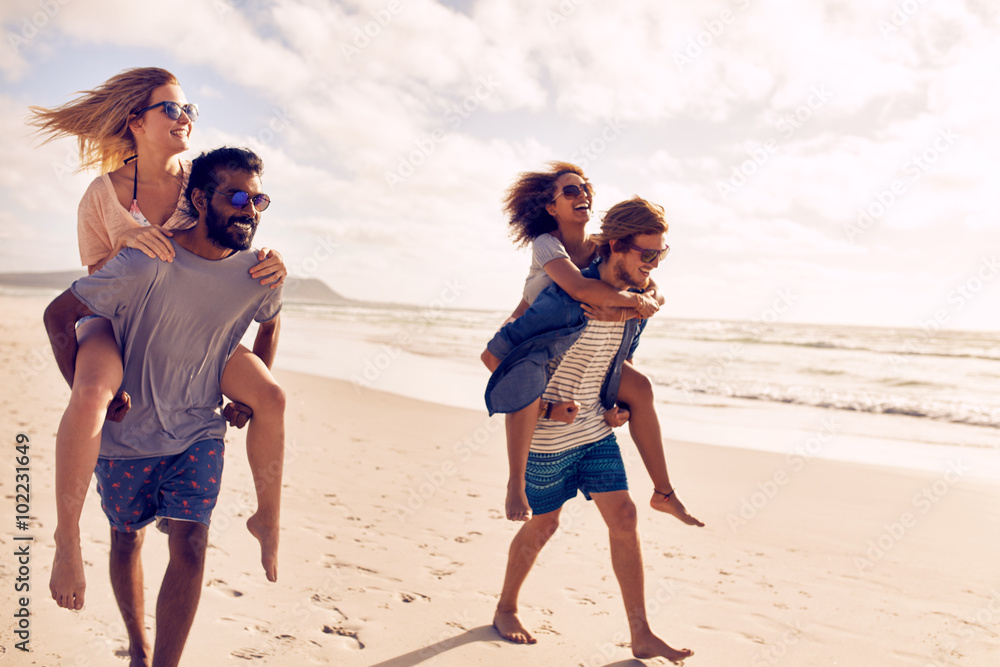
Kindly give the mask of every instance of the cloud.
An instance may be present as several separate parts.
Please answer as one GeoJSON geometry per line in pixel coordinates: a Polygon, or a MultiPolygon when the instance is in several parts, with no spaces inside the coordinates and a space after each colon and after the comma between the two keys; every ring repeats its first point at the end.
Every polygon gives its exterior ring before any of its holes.
{"type": "MultiPolygon", "coordinates": [[[[425,301],[456,275],[470,285],[463,302],[483,307],[513,307],[528,260],[508,240],[499,199],[516,174],[557,158],[579,160],[598,187],[598,211],[636,193],[667,207],[672,253],[666,275],[683,281],[671,297],[702,316],[742,313],[791,279],[816,296],[865,286],[865,294],[896,295],[921,270],[938,278],[963,269],[957,255],[927,269],[926,253],[978,239],[997,241],[992,177],[1000,166],[996,118],[1000,102],[988,64],[1000,59],[999,11],[983,5],[926,3],[883,36],[878,22],[892,19],[893,7],[850,0],[819,4],[630,2],[613,6],[591,2],[534,3],[527,0],[477,0],[463,13],[434,0],[298,0],[252,3],[230,0],[189,0],[147,5],[95,0],[66,3],[23,51],[0,59],[5,85],[0,131],[12,138],[9,165],[0,167],[0,190],[18,213],[5,212],[8,233],[41,247],[50,228],[72,229],[76,203],[91,175],[60,179],[51,166],[72,160],[72,141],[39,147],[21,134],[24,107],[48,84],[55,99],[94,82],[65,83],[55,68],[85,51],[120,69],[153,59],[180,70],[189,96],[203,100],[194,150],[226,143],[250,144],[266,158],[265,187],[275,200],[260,237],[300,265],[334,243],[335,259],[312,264],[316,275],[367,298],[425,301]],[[844,231],[898,179],[907,189],[851,244],[844,231]],[[913,181],[905,163],[933,148],[937,133],[950,127],[960,137],[913,181]],[[718,187],[743,171],[741,183],[726,197],[718,187]],[[609,139],[603,135],[612,120],[624,128],[609,139]],[[39,228],[19,222],[38,215],[39,228]]],[[[0,7],[4,30],[11,31],[41,0],[15,0],[0,7]]],[[[832,318],[853,318],[849,298],[817,296],[832,318]]],[[[867,298],[857,317],[877,316],[874,298],[867,298]]]]}

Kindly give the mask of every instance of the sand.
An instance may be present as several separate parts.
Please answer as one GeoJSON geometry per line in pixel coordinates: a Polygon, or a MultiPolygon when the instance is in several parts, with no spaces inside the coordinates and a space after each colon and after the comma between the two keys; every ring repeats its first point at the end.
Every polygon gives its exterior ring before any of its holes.
{"type": "MultiPolygon", "coordinates": [[[[242,430],[229,433],[222,494],[214,517],[202,600],[182,665],[342,665],[346,666],[615,665],[668,664],[631,659],[624,615],[609,559],[606,531],[593,505],[579,497],[564,508],[562,528],[543,552],[522,593],[522,618],[540,641],[532,647],[502,642],[490,625],[510,540],[518,527],[502,518],[506,469],[502,424],[481,411],[457,409],[358,388],[347,383],[279,370],[277,377],[288,392],[288,437],[278,583],[268,584],[260,567],[258,547],[242,525],[254,506],[242,430]]],[[[673,480],[689,509],[708,524],[704,529],[689,528],[647,508],[650,485],[626,430],[618,430],[639,512],[651,625],[668,643],[696,651],[685,665],[874,665],[1000,665],[1000,488],[971,478],[960,459],[938,472],[924,473],[670,441],[666,445],[673,480]]],[[[1,435],[7,442],[7,460],[0,465],[3,525],[0,529],[0,665],[124,665],[125,637],[107,577],[108,528],[92,488],[81,524],[88,581],[86,607],[77,613],[59,609],[47,594],[54,524],[54,434],[69,393],[51,358],[39,317],[48,298],[3,295],[0,334],[1,435]],[[14,529],[14,444],[18,432],[30,436],[31,514],[28,531],[14,529]],[[30,537],[29,593],[15,592],[17,537],[30,537]],[[18,597],[29,596],[31,653],[16,650],[18,597]]],[[[166,559],[166,536],[149,531],[144,549],[148,626],[166,559]]],[[[428,378],[428,398],[433,399],[434,378],[428,378]]]]}

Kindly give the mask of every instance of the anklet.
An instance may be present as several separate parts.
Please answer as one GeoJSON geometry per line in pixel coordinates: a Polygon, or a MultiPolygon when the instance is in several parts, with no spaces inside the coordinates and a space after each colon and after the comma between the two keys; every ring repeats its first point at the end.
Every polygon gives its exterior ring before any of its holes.
{"type": "Polygon", "coordinates": [[[668,499],[675,493],[675,489],[672,489],[669,493],[665,493],[658,490],[654,488],[655,492],[661,495],[663,495],[665,500],[668,499]]]}

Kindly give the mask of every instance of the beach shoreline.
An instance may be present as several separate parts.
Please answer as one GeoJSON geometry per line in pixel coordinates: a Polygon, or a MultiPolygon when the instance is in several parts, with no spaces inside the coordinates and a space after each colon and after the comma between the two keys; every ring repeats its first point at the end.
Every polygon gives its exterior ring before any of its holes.
{"type": "MultiPolygon", "coordinates": [[[[1000,429],[905,414],[843,409],[685,390],[677,388],[685,340],[671,339],[666,344],[652,333],[653,320],[644,335],[636,355],[636,366],[652,379],[665,437],[713,446],[723,446],[804,457],[852,462],[935,473],[946,470],[953,460],[967,463],[972,477],[1000,483],[1000,429]],[[666,361],[656,359],[658,353],[671,355],[666,361]]],[[[334,309],[301,308],[291,304],[285,315],[284,351],[276,361],[277,367],[351,382],[357,396],[367,388],[456,407],[481,411],[488,374],[478,357],[502,316],[494,319],[465,311],[438,314],[445,323],[412,311],[374,308],[334,309]],[[430,388],[425,381],[427,377],[438,378],[430,388]]],[[[730,344],[721,344],[708,353],[701,349],[685,366],[699,368],[700,379],[732,369],[723,368],[718,354],[729,354],[730,344]]],[[[250,344],[253,334],[248,334],[244,344],[250,344]]]]}
{"type": "MultiPolygon", "coordinates": [[[[580,496],[565,506],[561,529],[543,553],[523,592],[522,617],[540,639],[536,646],[515,646],[500,640],[490,626],[510,539],[518,527],[502,518],[506,468],[502,421],[479,410],[452,407],[377,391],[351,383],[281,369],[275,374],[288,393],[288,430],[278,584],[268,584],[261,570],[255,543],[243,526],[254,502],[242,431],[229,431],[222,493],[213,519],[202,600],[182,664],[210,664],[238,658],[262,665],[435,666],[528,664],[632,665],[619,594],[610,566],[605,529],[595,509],[580,496]]],[[[1000,577],[993,562],[1000,551],[1000,488],[973,477],[963,461],[933,472],[886,467],[672,440],[665,443],[673,481],[690,510],[709,525],[692,529],[648,509],[649,482],[625,429],[617,431],[639,515],[651,625],[672,645],[695,649],[688,665],[991,665],[1000,653],[1000,577]]],[[[0,329],[3,434],[12,447],[19,432],[30,437],[31,519],[26,531],[14,530],[14,457],[0,471],[5,508],[1,543],[0,643],[12,664],[106,664],[126,646],[107,576],[108,528],[92,488],[81,523],[88,580],[87,604],[80,613],[58,609],[47,594],[54,522],[54,433],[69,393],[51,358],[40,317],[48,298],[1,296],[5,316],[0,329]],[[30,654],[16,650],[15,537],[30,536],[30,654]]],[[[144,552],[147,587],[147,626],[166,557],[164,536],[150,533],[144,552]]],[[[428,377],[425,394],[431,398],[436,384],[428,377]]]]}

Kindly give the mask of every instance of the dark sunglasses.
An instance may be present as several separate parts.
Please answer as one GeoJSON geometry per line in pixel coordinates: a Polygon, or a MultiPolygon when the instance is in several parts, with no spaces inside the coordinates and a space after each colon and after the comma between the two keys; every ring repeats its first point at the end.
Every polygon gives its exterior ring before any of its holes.
{"type": "Polygon", "coordinates": [[[589,197],[593,197],[594,190],[590,184],[585,182],[581,185],[572,184],[566,185],[553,197],[553,202],[560,194],[569,199],[574,199],[580,195],[581,191],[589,197]]]}
{"type": "Polygon", "coordinates": [[[646,249],[631,244],[629,248],[640,251],[640,258],[643,263],[651,263],[657,260],[663,260],[669,253],[670,249],[669,245],[662,249],[646,249]]]}
{"type": "Polygon", "coordinates": [[[173,101],[164,101],[144,108],[136,112],[135,115],[140,115],[146,111],[162,106],[166,115],[172,120],[179,120],[182,111],[187,115],[192,122],[196,121],[199,115],[199,110],[197,104],[189,103],[182,105],[173,101]]]}
{"type": "Polygon", "coordinates": [[[254,207],[259,213],[267,209],[271,200],[266,194],[259,194],[252,197],[245,191],[239,191],[232,193],[225,193],[212,189],[206,189],[206,191],[219,194],[226,197],[229,197],[231,205],[235,208],[243,210],[251,200],[254,207]]]}

